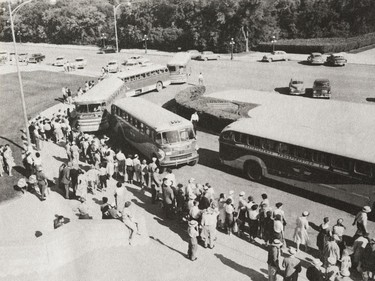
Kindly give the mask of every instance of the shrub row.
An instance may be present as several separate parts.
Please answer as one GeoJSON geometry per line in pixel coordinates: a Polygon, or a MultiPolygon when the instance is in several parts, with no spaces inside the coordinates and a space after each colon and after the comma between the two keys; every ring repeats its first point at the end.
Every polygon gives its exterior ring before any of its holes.
{"type": "MultiPolygon", "coordinates": [[[[303,39],[299,39],[279,40],[275,45],[275,50],[282,50],[289,53],[295,53],[308,54],[312,52],[329,53],[345,52],[356,49],[375,44],[375,33],[368,33],[368,34],[347,38],[323,38],[303,39]]],[[[267,52],[272,52],[273,44],[269,42],[263,42],[258,45],[257,48],[258,51],[267,52]]]]}
{"type": "Polygon", "coordinates": [[[209,107],[208,103],[213,102],[227,102],[229,101],[202,96],[206,90],[204,86],[193,86],[178,93],[175,98],[175,103],[167,105],[168,109],[173,111],[188,120],[194,112],[197,111],[200,118],[198,126],[213,133],[218,134],[228,125],[238,119],[246,112],[248,108],[253,106],[246,103],[236,103],[239,107],[239,113],[233,113],[210,107],[209,107]]]}

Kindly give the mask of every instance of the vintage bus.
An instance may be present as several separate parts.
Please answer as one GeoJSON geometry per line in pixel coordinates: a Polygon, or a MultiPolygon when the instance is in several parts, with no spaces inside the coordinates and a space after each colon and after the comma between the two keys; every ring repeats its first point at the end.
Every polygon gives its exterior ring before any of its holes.
{"type": "Polygon", "coordinates": [[[291,99],[287,97],[284,102],[279,97],[274,103],[268,102],[259,105],[248,111],[250,118],[245,118],[238,120],[224,128],[219,137],[220,146],[219,153],[221,162],[225,165],[242,170],[251,180],[259,181],[266,177],[315,193],[342,201],[356,206],[373,205],[375,200],[375,116],[373,106],[345,102],[304,99],[291,99]]]}
{"type": "Polygon", "coordinates": [[[138,95],[154,90],[161,91],[163,87],[171,84],[169,71],[167,67],[162,65],[151,64],[139,67],[135,67],[116,74],[125,84],[127,89],[127,97],[138,95]]]}
{"type": "Polygon", "coordinates": [[[126,87],[122,80],[116,77],[112,76],[101,81],[84,94],[76,98],[74,102],[75,106],[75,110],[72,112],[74,127],[76,127],[83,132],[93,132],[107,129],[109,125],[109,117],[111,105],[115,100],[126,96],[126,87]]]}
{"type": "Polygon", "coordinates": [[[178,52],[180,53],[176,53],[174,57],[168,62],[167,66],[169,70],[170,74],[171,83],[174,84],[182,83],[186,83],[188,79],[189,74],[188,65],[191,59],[191,55],[189,53],[185,52],[178,52]]]}
{"type": "Polygon", "coordinates": [[[117,136],[125,140],[141,152],[145,156],[150,159],[155,156],[158,159],[160,166],[176,166],[182,164],[188,164],[193,165],[197,163],[199,159],[197,142],[192,123],[185,119],[153,103],[141,98],[124,98],[115,102],[112,106],[112,116],[111,127],[117,136]]]}

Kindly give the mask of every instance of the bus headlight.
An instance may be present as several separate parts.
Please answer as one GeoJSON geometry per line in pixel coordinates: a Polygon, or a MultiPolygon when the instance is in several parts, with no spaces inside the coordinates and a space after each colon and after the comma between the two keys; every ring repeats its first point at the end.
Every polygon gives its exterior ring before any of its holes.
{"type": "Polygon", "coordinates": [[[172,154],[172,152],[170,151],[168,151],[164,154],[167,156],[173,155],[172,154]]]}
{"type": "Polygon", "coordinates": [[[165,158],[165,152],[163,150],[159,149],[158,152],[159,156],[160,154],[160,159],[158,160],[161,160],[165,158]]]}

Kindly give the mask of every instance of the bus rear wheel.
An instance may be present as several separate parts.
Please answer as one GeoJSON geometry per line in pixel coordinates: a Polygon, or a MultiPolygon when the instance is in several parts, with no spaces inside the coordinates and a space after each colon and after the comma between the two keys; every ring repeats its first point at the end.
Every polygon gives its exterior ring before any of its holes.
{"type": "Polygon", "coordinates": [[[157,82],[156,87],[156,89],[159,93],[161,91],[163,87],[162,82],[158,81],[160,82],[157,82]]]}
{"type": "Polygon", "coordinates": [[[263,176],[262,168],[257,162],[253,161],[250,161],[245,164],[244,169],[245,173],[247,177],[254,181],[258,181],[262,180],[263,176]]]}

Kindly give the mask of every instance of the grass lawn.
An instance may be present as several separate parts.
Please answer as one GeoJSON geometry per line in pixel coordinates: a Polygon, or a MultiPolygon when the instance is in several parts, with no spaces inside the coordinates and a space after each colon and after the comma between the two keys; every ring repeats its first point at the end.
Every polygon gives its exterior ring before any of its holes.
{"type": "MultiPolygon", "coordinates": [[[[84,85],[85,80],[92,80],[92,77],[88,77],[54,72],[38,71],[32,72],[22,72],[22,78],[28,116],[30,118],[35,117],[38,113],[60,102],[58,99],[62,97],[62,87],[69,87],[74,95],[79,87],[84,85]]],[[[17,73],[10,73],[12,74],[0,75],[0,91],[1,95],[0,112],[0,118],[1,122],[0,129],[0,144],[3,145],[9,143],[13,151],[13,155],[17,166],[22,166],[21,155],[21,151],[22,143],[20,137],[20,131],[24,126],[21,100],[19,92],[20,91],[18,82],[17,73]]],[[[14,190],[14,186],[22,175],[18,172],[20,168],[15,167],[14,176],[10,177],[6,174],[0,178],[0,203],[16,196],[20,193],[14,190]]]]}

